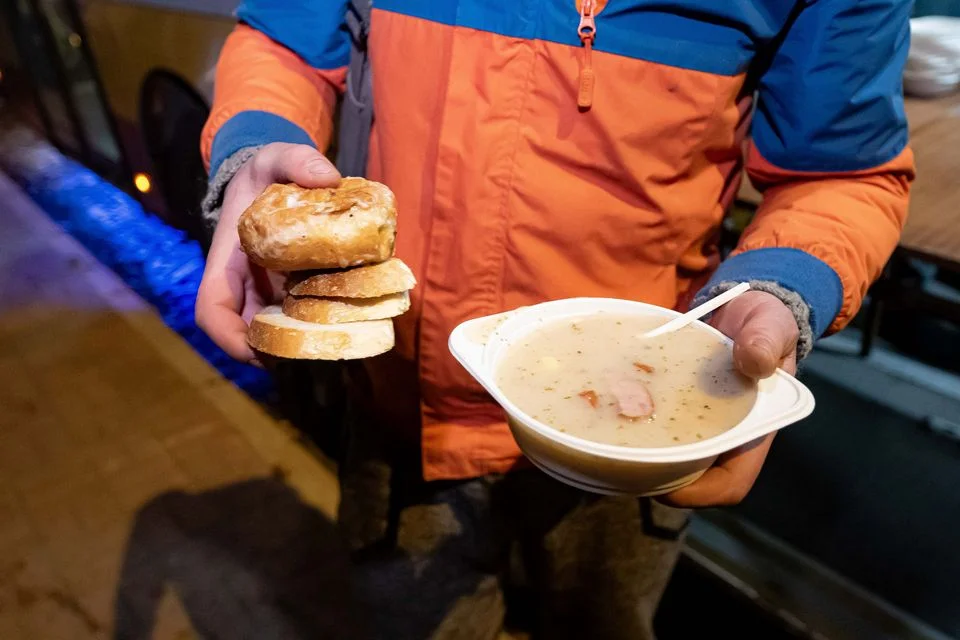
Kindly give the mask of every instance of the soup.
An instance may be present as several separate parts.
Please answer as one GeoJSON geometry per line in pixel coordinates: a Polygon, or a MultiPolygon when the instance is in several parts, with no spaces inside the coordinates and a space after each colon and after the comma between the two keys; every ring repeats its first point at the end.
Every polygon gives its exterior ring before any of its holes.
{"type": "Polygon", "coordinates": [[[600,314],[548,323],[512,346],[496,370],[496,382],[505,395],[525,413],[560,431],[595,442],[632,447],[663,447],[692,443],[718,435],[739,423],[750,412],[756,397],[756,384],[736,371],[730,348],[714,335],[693,325],[650,340],[638,335],[665,322],[662,317],[600,314]]]}

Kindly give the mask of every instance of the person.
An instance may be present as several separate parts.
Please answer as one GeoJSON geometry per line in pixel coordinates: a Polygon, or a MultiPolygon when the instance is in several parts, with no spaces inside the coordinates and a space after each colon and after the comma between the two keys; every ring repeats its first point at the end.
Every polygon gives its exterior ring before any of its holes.
{"type": "MultiPolygon", "coordinates": [[[[771,445],[772,435],[724,456],[697,482],[656,500],[592,496],[564,486],[525,465],[499,410],[446,351],[449,333],[464,320],[551,299],[578,296],[627,298],[679,309],[747,280],[755,289],[718,311],[710,321],[733,339],[735,364],[748,376],[762,379],[779,366],[792,371],[817,337],[847,325],[894,248],[905,220],[913,168],[900,86],[908,46],[910,5],[896,0],[751,0],[743,2],[612,0],[377,0],[367,42],[372,67],[374,114],[366,176],[389,185],[399,201],[397,252],[418,277],[410,311],[396,321],[397,345],[393,353],[348,367],[351,444],[343,460],[340,524],[352,549],[358,595],[367,603],[372,636],[390,638],[494,638],[505,624],[533,629],[535,637],[651,638],[653,614],[680,547],[687,508],[735,504],[750,491],[771,445]],[[743,165],[764,199],[730,258],[720,261],[718,231],[739,187],[743,165]]],[[[345,0],[245,0],[218,62],[213,107],[200,143],[212,176],[205,210],[217,222],[196,308],[197,322],[223,349],[242,361],[256,358],[245,343],[246,322],[275,295],[240,251],[235,223],[247,205],[271,182],[292,182],[310,188],[336,186],[340,173],[323,154],[330,141],[350,48],[345,0]]]]}

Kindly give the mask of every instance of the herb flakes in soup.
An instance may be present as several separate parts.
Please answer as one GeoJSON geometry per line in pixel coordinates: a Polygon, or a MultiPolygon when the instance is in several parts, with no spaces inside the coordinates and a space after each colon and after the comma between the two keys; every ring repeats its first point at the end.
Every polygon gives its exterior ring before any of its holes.
{"type": "Polygon", "coordinates": [[[497,385],[523,412],[560,431],[596,442],[633,447],[661,447],[682,445],[713,437],[735,426],[750,412],[756,397],[756,384],[736,371],[730,349],[719,337],[693,325],[650,340],[638,336],[664,322],[662,317],[600,314],[547,323],[510,348],[496,371],[497,385]]]}

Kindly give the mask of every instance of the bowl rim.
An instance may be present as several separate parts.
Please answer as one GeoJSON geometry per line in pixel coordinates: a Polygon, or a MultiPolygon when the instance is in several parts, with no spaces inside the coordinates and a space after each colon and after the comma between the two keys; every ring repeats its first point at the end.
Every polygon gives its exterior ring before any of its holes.
{"type": "MultiPolygon", "coordinates": [[[[675,310],[637,301],[609,298],[580,297],[555,300],[525,307],[509,312],[488,338],[484,346],[481,367],[484,371],[471,371],[493,398],[515,422],[559,444],[579,452],[617,461],[661,463],[686,462],[716,456],[734,449],[805,417],[812,411],[813,398],[809,390],[792,376],[779,369],[769,378],[758,381],[757,396],[747,417],[726,431],[698,442],[660,447],[633,447],[600,443],[563,432],[525,413],[502,392],[496,382],[496,366],[502,357],[493,359],[497,352],[535,328],[529,328],[508,339],[503,335],[513,324],[530,322],[533,316],[548,312],[548,317],[542,318],[541,322],[553,322],[568,318],[594,315],[597,311],[560,312],[549,315],[550,310],[578,304],[620,307],[614,311],[637,315],[658,315],[670,318],[682,315],[675,310]],[[787,410],[749,424],[762,395],[769,395],[772,386],[784,383],[797,394],[797,402],[787,410]]],[[[715,328],[701,321],[696,321],[690,325],[707,331],[732,347],[733,341],[715,328]]]]}

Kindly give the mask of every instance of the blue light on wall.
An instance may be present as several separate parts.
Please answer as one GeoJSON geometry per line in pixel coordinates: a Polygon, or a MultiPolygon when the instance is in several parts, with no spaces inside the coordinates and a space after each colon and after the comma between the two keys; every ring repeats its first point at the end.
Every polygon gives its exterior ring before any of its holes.
{"type": "Polygon", "coordinates": [[[269,375],[260,369],[234,361],[205,335],[194,323],[194,304],[204,266],[204,256],[198,243],[143,209],[138,202],[85,167],[61,155],[42,141],[32,140],[30,149],[18,144],[12,154],[8,144],[3,159],[6,169],[47,213],[83,244],[97,259],[116,272],[134,291],[155,308],[165,323],[181,336],[223,375],[256,399],[264,400],[273,389],[269,375]]]}

